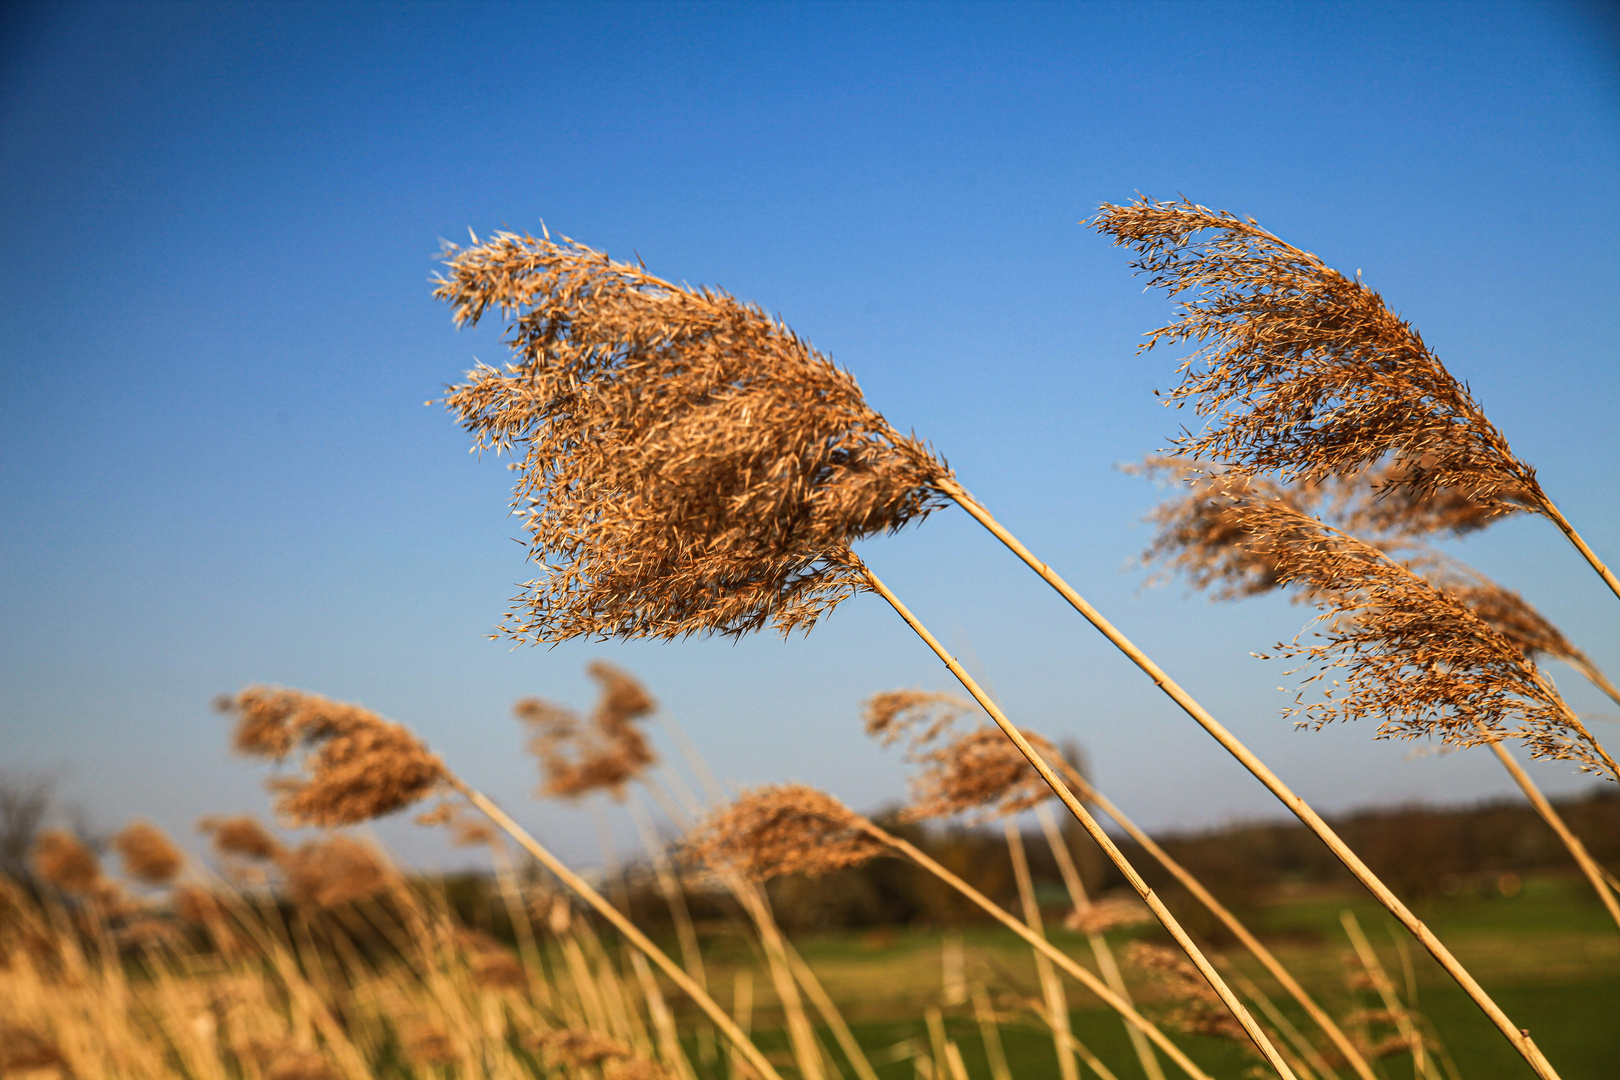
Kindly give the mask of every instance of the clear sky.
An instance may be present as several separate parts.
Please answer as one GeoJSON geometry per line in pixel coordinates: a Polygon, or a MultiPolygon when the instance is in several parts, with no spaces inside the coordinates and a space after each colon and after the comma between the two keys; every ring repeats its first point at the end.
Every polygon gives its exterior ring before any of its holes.
{"type": "MultiPolygon", "coordinates": [[[[764,305],[857,375],[875,407],[935,442],[975,493],[1322,809],[1472,800],[1512,790],[1484,752],[1411,759],[1411,745],[1374,742],[1372,721],[1314,735],[1289,728],[1281,667],[1248,655],[1298,632],[1310,613],[1278,599],[1223,606],[1144,583],[1127,565],[1150,536],[1139,520],[1160,494],[1114,467],[1162,446],[1178,423],[1149,393],[1172,385],[1176,352],[1136,356],[1136,343],[1172,309],[1130,275],[1126,254],[1079,225],[1104,200],[1185,196],[1246,215],[1380,289],[1452,366],[1597,549],[1620,561],[1620,368],[1620,37],[1606,8],[1549,4],[285,4],[7,6],[0,32],[0,766],[60,774],[63,791],[104,828],[141,813],[178,832],[206,812],[264,808],[260,771],[230,757],[212,696],[267,681],[362,702],[408,724],[574,859],[595,857],[590,815],[529,800],[535,777],[508,707],[525,694],[590,705],[584,663],[600,656],[639,674],[726,780],[812,782],[867,810],[902,796],[901,765],[860,735],[859,702],[883,688],[950,688],[951,678],[876,597],[852,601],[805,641],[568,644],[546,652],[487,639],[527,569],[506,506],[510,477],[428,400],[477,360],[502,360],[496,328],[458,333],[429,292],[440,239],[548,226],[673,279],[717,285],[764,305]]],[[[1085,746],[1100,786],[1150,827],[1200,827],[1282,810],[1103,640],[959,511],[862,548],[876,568],[993,686],[1016,721],[1085,746]]],[[[1531,598],[1611,673],[1620,673],[1620,607],[1550,525],[1535,518],[1501,524],[1456,552],[1531,598]]],[[[1553,672],[1581,711],[1614,708],[1563,667],[1553,672]]],[[[1553,764],[1535,772],[1556,793],[1593,783],[1553,764]]],[[[398,825],[387,837],[429,862],[436,846],[398,825]]]]}

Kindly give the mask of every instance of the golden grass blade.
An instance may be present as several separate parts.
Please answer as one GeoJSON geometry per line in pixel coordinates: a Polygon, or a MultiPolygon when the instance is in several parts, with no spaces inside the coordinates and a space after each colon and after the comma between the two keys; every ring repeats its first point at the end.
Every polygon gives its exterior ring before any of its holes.
{"type": "Polygon", "coordinates": [[[1394,1019],[1400,1033],[1411,1047],[1414,1076],[1420,1080],[1424,1080],[1430,1072],[1423,1036],[1414,1026],[1406,1008],[1399,1000],[1392,983],[1352,912],[1346,909],[1341,912],[1341,921],[1358,957],[1387,1010],[1394,1019]]]}
{"type": "MultiPolygon", "coordinates": [[[[1047,1014],[1047,1021],[1053,1032],[1061,1078],[1065,1080],[1079,1080],[1079,1070],[1069,1045],[1072,1034],[1067,1003],[1062,986],[1044,953],[1037,951],[1034,956],[1047,1014]]],[[[1044,932],[1022,839],[1012,818],[1003,818],[1004,834],[1011,859],[1025,922],[1031,931],[1044,938],[1044,932]]]]}
{"type": "MultiPolygon", "coordinates": [[[[1529,1036],[1516,1026],[1442,942],[1429,930],[1314,810],[1151,659],[1045,563],[1040,560],[959,485],[952,485],[951,496],[1039,575],[1148,676],[1168,696],[1215,739],[1310,829],[1379,901],[1425,946],[1543,1080],[1556,1080],[1558,1074],[1529,1036]]],[[[944,659],[942,647],[935,650],[944,659]]]]}
{"type": "MultiPolygon", "coordinates": [[[[1085,914],[1092,906],[1056,820],[1048,805],[1043,802],[1034,809],[1076,912],[1085,914]]],[[[1115,958],[1102,932],[1089,931],[1088,941],[1101,974],[1110,987],[1126,1001],[1131,999],[1115,958]]],[[[1140,1062],[1147,1080],[1163,1080],[1163,1072],[1147,1040],[1134,1026],[1126,1024],[1125,1029],[1140,1062]]]]}
{"type": "Polygon", "coordinates": [[[992,1080],[1012,1080],[995,1015],[984,987],[978,983],[973,983],[968,989],[988,1061],[992,1080]]]}
{"type": "Polygon", "coordinates": [[[554,856],[497,805],[481,793],[452,777],[449,784],[533,856],[612,925],[655,964],[707,1014],[753,1069],[766,1080],[782,1080],[773,1066],[736,1024],[701,987],[597,891],[554,856]]]}
{"type": "MultiPolygon", "coordinates": [[[[1066,784],[962,666],[912,614],[893,592],[867,567],[864,573],[873,590],[883,597],[935,653],[1014,744],[1124,876],[1221,999],[1273,1069],[1286,1080],[1293,1080],[1292,1071],[1251,1015],[1170,912],[1066,784]]],[[[1108,990],[1109,998],[1118,999],[1108,990]]]]}
{"type": "Polygon", "coordinates": [[[1094,789],[1090,794],[1093,802],[1120,825],[1123,830],[1180,882],[1198,902],[1217,917],[1302,1007],[1362,1080],[1378,1080],[1370,1065],[1349,1037],[1264,944],[1189,871],[1171,856],[1109,800],[1094,789]]]}

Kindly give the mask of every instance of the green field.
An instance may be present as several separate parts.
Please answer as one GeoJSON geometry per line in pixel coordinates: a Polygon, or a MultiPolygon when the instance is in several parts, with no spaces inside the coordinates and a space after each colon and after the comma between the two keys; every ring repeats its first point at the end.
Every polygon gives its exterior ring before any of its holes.
{"type": "MultiPolygon", "coordinates": [[[[1610,1080],[1620,1072],[1620,936],[1582,879],[1545,875],[1530,878],[1511,899],[1492,889],[1430,900],[1417,910],[1519,1025],[1527,1027],[1566,1080],[1610,1080]]],[[[973,1080],[991,1075],[971,1007],[943,1001],[942,957],[946,935],[936,930],[880,930],[801,935],[796,942],[876,1063],[885,1080],[916,1075],[905,1044],[927,1048],[929,1036],[921,1015],[930,1005],[942,1008],[949,1037],[958,1043],[973,1080]]],[[[1349,945],[1339,920],[1342,910],[1354,912],[1404,996],[1407,980],[1392,920],[1365,895],[1347,888],[1315,887],[1279,891],[1249,912],[1253,926],[1317,999],[1340,1017],[1359,1004],[1346,982],[1349,945]]],[[[1039,989],[1029,950],[1000,928],[973,926],[961,931],[965,979],[994,987],[1008,1062],[1017,1080],[1058,1075],[1053,1042],[1019,998],[1036,999],[1039,989]]],[[[1417,1011],[1427,1017],[1464,1080],[1506,1080],[1534,1075],[1485,1018],[1427,955],[1409,948],[1417,1011]]],[[[1074,1034],[1122,1080],[1143,1076],[1118,1019],[1080,987],[1069,984],[1074,1034]]],[[[1232,1043],[1209,1037],[1175,1036],[1215,1077],[1241,1077],[1256,1063],[1232,1043]]],[[[1304,1030],[1309,1028],[1300,1011],[1241,949],[1215,947],[1214,951],[1246,973],[1304,1030]]],[[[731,997],[727,947],[717,947],[710,963],[710,980],[723,1002],[731,997]]],[[[1055,928],[1052,940],[1089,964],[1089,949],[1083,937],[1055,928]]],[[[1397,1054],[1377,1063],[1390,1080],[1412,1077],[1411,1057],[1397,1054]]],[[[756,986],[759,1027],[770,1024],[769,987],[756,986]]],[[[778,1033],[761,1030],[763,1045],[786,1047],[778,1033]]],[[[1142,929],[1138,935],[1152,941],[1159,931],[1142,929]]],[[[1131,933],[1109,935],[1116,945],[1131,933]]],[[[730,959],[744,958],[741,943],[730,959]]]]}

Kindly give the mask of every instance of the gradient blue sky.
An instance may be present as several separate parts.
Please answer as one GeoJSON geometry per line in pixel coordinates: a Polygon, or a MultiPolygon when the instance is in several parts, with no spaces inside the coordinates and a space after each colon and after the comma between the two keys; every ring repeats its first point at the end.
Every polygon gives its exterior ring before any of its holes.
{"type": "MultiPolygon", "coordinates": [[[[429,291],[439,242],[501,227],[557,230],[676,279],[715,284],[767,306],[858,376],[875,406],[938,444],[971,489],[1322,809],[1476,799],[1512,790],[1482,752],[1410,760],[1410,745],[1374,742],[1372,722],[1312,735],[1280,720],[1282,670],[1248,655],[1298,631],[1309,613],[1275,599],[1228,607],[1143,585],[1127,564],[1149,537],[1138,521],[1159,493],[1113,467],[1161,446],[1180,418],[1153,403],[1178,354],[1134,355],[1139,338],[1171,310],[1129,273],[1125,253],[1078,225],[1102,200],[1186,196],[1248,215],[1382,290],[1453,366],[1596,548],[1620,560],[1619,455],[1620,49],[1606,9],[1552,4],[304,5],[9,5],[0,34],[0,316],[5,384],[0,442],[0,764],[50,772],[102,827],[140,813],[182,833],[200,813],[264,807],[260,770],[230,758],[212,696],[261,680],[360,701],[409,724],[574,859],[595,857],[589,815],[528,800],[535,778],[507,709],[524,694],[590,705],[585,662],[599,655],[640,674],[727,781],[808,781],[870,809],[902,794],[901,766],[859,734],[859,702],[882,688],[950,686],[949,676],[875,597],[851,602],[807,640],[566,645],[546,652],[486,640],[526,567],[505,509],[510,477],[427,400],[477,359],[501,360],[496,328],[457,333],[429,291]]],[[[862,549],[883,576],[993,684],[1016,720],[1086,747],[1102,787],[1151,827],[1194,827],[1282,813],[1270,797],[1041,584],[956,511],[862,549]]],[[[1525,519],[1458,545],[1458,553],[1533,599],[1611,672],[1620,671],[1620,607],[1548,523],[1525,519]]],[[[1616,711],[1561,667],[1555,673],[1580,710],[1616,711]]],[[[384,835],[430,863],[437,844],[395,824],[384,835]]],[[[1552,764],[1535,775],[1558,793],[1592,783],[1552,764]]]]}

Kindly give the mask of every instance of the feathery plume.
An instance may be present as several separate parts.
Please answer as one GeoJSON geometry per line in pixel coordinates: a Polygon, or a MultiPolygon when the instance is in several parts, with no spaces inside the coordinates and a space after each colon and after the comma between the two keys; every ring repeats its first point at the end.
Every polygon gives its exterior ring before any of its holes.
{"type": "Polygon", "coordinates": [[[272,860],[280,857],[284,850],[283,844],[252,816],[246,814],[232,817],[205,817],[198,822],[198,830],[212,835],[214,849],[222,855],[239,856],[261,861],[272,860]]]}
{"type": "Polygon", "coordinates": [[[877,693],[869,698],[863,706],[863,717],[866,734],[878,739],[883,746],[890,745],[908,736],[913,750],[935,740],[963,716],[982,713],[976,703],[949,693],[914,690],[896,690],[877,693]]]}
{"type": "Polygon", "coordinates": [[[675,638],[708,631],[734,637],[772,624],[783,634],[809,629],[833,606],[867,586],[847,547],[861,537],[898,529],[944,503],[939,487],[950,471],[922,442],[900,434],[866,403],[855,380],[762,310],[716,290],[678,286],[576,243],[502,233],[469,249],[450,248],[435,296],[451,304],[457,325],[474,325],[493,307],[512,319],[507,338],[516,360],[504,372],[481,364],[444,399],[480,448],[519,456],[513,511],[524,513],[531,555],[545,575],[526,585],[503,629],[521,640],[550,643],[578,636],[675,638]]]}
{"type": "Polygon", "coordinates": [[[1184,379],[1167,400],[1179,406],[1191,401],[1208,426],[1174,441],[1189,457],[1217,459],[1245,472],[1272,472],[1284,480],[1357,473],[1393,454],[1400,467],[1387,481],[1421,494],[1445,488],[1502,513],[1518,508],[1539,509],[1544,499],[1532,468],[1518,458],[1466,388],[1451,375],[1410,324],[1389,310],[1378,293],[1259,227],[1254,221],[1187,202],[1160,202],[1143,197],[1127,207],[1105,204],[1092,226],[1140,255],[1133,265],[1174,298],[1190,292],[1175,322],[1150,332],[1145,349],[1167,342],[1197,341],[1202,347],[1179,367],[1184,379]]]}
{"type": "Polygon", "coordinates": [[[1152,982],[1153,995],[1166,1005],[1160,1020],[1164,1025],[1189,1034],[1209,1035],[1234,1041],[1253,1051],[1250,1039],[1197,970],[1176,950],[1135,940],[1126,947],[1125,956],[1127,963],[1148,975],[1152,982]]]}
{"type": "MultiPolygon", "coordinates": [[[[1029,810],[1055,794],[1014,744],[996,727],[987,725],[966,733],[933,750],[918,750],[909,757],[923,767],[911,780],[913,802],[902,813],[903,820],[914,821],[965,813],[976,819],[1003,817],[1029,810]]],[[[1019,729],[1027,740],[1079,798],[1090,800],[1090,787],[1046,738],[1028,729],[1019,729]]]]}
{"type": "Polygon", "coordinates": [[[1064,920],[1065,927],[1077,933],[1100,934],[1122,927],[1149,923],[1155,920],[1151,911],[1137,899],[1121,898],[1102,898],[1092,902],[1083,910],[1075,909],[1064,920]]]}
{"type": "Polygon", "coordinates": [[[275,781],[277,811],[296,824],[331,826],[354,824],[398,810],[430,794],[447,778],[443,763],[403,726],[394,724],[361,707],[293,690],[252,686],[222,703],[222,710],[236,714],[235,745],[240,752],[281,760],[299,746],[306,751],[302,762],[305,778],[275,781]]]}
{"type": "Polygon", "coordinates": [[[522,699],[514,705],[513,712],[533,733],[527,745],[539,760],[544,778],[541,794],[574,799],[597,790],[608,790],[616,799],[623,796],[624,786],[658,761],[655,753],[634,721],[656,711],[656,702],[633,676],[602,661],[593,661],[586,670],[601,686],[601,696],[587,724],[573,711],[537,698],[522,699]]]}
{"type": "Polygon", "coordinates": [[[345,835],[335,835],[323,840],[307,842],[295,850],[285,853],[278,864],[285,875],[289,893],[297,902],[327,908],[368,898],[386,890],[394,880],[389,867],[367,846],[345,835]]]}
{"type": "Polygon", "coordinates": [[[168,884],[179,872],[182,865],[182,857],[162,831],[150,823],[138,821],[131,824],[113,838],[113,846],[120,856],[126,873],[140,881],[155,885],[168,884]]]}
{"type": "Polygon", "coordinates": [[[33,846],[32,857],[33,868],[41,879],[63,892],[84,895],[92,893],[101,882],[101,871],[99,861],[93,852],[71,833],[60,829],[48,829],[39,833],[33,846]]]}
{"type": "Polygon", "coordinates": [[[760,880],[791,874],[819,876],[869,860],[885,851],[885,845],[864,828],[864,820],[830,795],[802,785],[789,784],[762,787],[747,792],[697,826],[687,838],[686,849],[693,858],[716,868],[734,870],[760,880]]]}
{"type": "MultiPolygon", "coordinates": [[[[1140,474],[1183,475],[1188,491],[1159,504],[1147,517],[1158,527],[1152,544],[1139,558],[1143,565],[1158,565],[1219,601],[1241,599],[1283,588],[1272,546],[1297,535],[1288,531],[1266,538],[1255,536],[1245,524],[1245,505],[1272,502],[1315,516],[1346,533],[1372,534],[1381,549],[1402,554],[1401,563],[1471,610],[1532,658],[1542,654],[1570,663],[1607,691],[1610,685],[1591,660],[1516,592],[1504,588],[1478,572],[1417,542],[1414,538],[1437,531],[1461,532],[1484,525],[1477,505],[1443,491],[1431,499],[1416,499],[1407,491],[1379,492],[1377,473],[1283,486],[1263,477],[1229,473],[1186,474],[1195,465],[1185,459],[1154,457],[1126,470],[1140,474]]],[[[1309,592],[1298,591],[1295,600],[1308,600],[1309,592]]]]}
{"type": "Polygon", "coordinates": [[[1319,621],[1319,645],[1282,644],[1277,652],[1319,669],[1305,681],[1306,688],[1342,670],[1322,701],[1302,707],[1304,688],[1290,713],[1315,727],[1368,714],[1384,717],[1378,737],[1413,738],[1433,735],[1454,746],[1480,745],[1509,736],[1523,740],[1535,757],[1573,761],[1583,770],[1620,779],[1619,769],[1524,651],[1467,606],[1367,544],[1275,500],[1245,505],[1245,525],[1275,560],[1282,584],[1298,583],[1324,612],[1319,621]]]}

